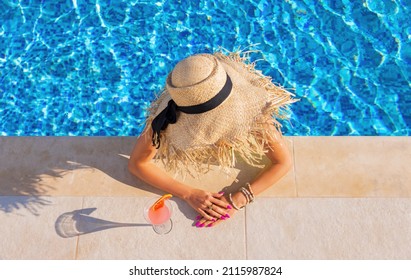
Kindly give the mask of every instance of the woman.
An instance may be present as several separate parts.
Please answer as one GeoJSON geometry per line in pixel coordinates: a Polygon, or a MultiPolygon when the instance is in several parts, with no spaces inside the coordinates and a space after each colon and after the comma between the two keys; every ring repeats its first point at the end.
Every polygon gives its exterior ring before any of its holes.
{"type": "Polygon", "coordinates": [[[292,165],[292,161],[284,140],[278,129],[280,125],[275,118],[283,117],[284,110],[293,100],[290,93],[272,83],[270,79],[254,69],[254,64],[246,64],[248,57],[241,57],[239,53],[232,53],[228,55],[219,52],[214,54],[202,54],[191,56],[179,62],[168,76],[165,88],[158,100],[153,102],[147,122],[147,127],[138,139],[130,158],[129,169],[131,173],[153,186],[181,198],[199,213],[197,227],[207,227],[214,226],[231,217],[248,203],[252,202],[256,196],[271,186],[287,173],[292,165]],[[176,172],[203,173],[208,171],[210,165],[217,165],[224,170],[228,170],[235,165],[236,156],[243,158],[247,163],[255,165],[263,154],[271,160],[271,165],[250,182],[245,184],[236,193],[213,193],[179,182],[169,175],[176,172]],[[160,170],[151,160],[156,157],[163,159],[167,171],[160,170]]]}

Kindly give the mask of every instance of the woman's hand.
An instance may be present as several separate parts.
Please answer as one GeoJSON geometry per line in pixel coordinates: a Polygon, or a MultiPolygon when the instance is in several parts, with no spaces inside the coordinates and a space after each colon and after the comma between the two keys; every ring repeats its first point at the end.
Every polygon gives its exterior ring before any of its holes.
{"type": "MultiPolygon", "coordinates": [[[[223,196],[223,193],[218,193],[222,196],[220,196],[220,200],[228,205],[224,215],[221,215],[219,219],[209,220],[201,216],[197,217],[197,220],[196,227],[211,227],[217,225],[222,222],[229,218],[233,217],[237,210],[236,210],[230,205],[225,196],[223,196]]],[[[232,199],[235,204],[239,207],[244,207],[247,203],[245,196],[240,192],[236,192],[232,194],[232,199]]]]}
{"type": "Polygon", "coordinates": [[[227,214],[227,209],[231,209],[231,207],[223,197],[224,192],[217,193],[213,193],[199,189],[192,189],[185,199],[187,203],[199,213],[203,219],[210,221],[215,221],[219,219],[227,214]]]}

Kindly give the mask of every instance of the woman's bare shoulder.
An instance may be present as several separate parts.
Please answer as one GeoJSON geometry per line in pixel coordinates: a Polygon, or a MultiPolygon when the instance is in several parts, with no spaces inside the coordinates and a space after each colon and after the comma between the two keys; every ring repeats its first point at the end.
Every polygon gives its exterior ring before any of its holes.
{"type": "Polygon", "coordinates": [[[155,155],[157,150],[156,150],[155,146],[153,146],[152,142],[151,131],[147,129],[137,138],[137,139],[132,152],[130,156],[130,160],[133,161],[142,161],[151,160],[155,155]]]}

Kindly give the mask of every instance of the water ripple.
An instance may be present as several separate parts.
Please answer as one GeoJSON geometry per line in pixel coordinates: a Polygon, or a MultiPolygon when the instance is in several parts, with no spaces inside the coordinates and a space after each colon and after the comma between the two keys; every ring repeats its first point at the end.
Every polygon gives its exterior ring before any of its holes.
{"type": "Polygon", "coordinates": [[[275,81],[295,90],[301,101],[294,105],[291,122],[284,122],[284,132],[289,135],[409,135],[411,122],[411,28],[408,23],[411,6],[409,1],[400,0],[386,1],[341,1],[323,0],[314,2],[302,0],[268,1],[243,0],[197,1],[180,0],[176,2],[163,0],[153,1],[68,0],[40,1],[6,0],[0,8],[0,135],[135,135],[140,133],[145,116],[143,111],[161,89],[167,74],[180,59],[198,52],[213,52],[220,46],[229,49],[257,44],[261,55],[252,55],[253,59],[266,59],[257,65],[275,81]]]}

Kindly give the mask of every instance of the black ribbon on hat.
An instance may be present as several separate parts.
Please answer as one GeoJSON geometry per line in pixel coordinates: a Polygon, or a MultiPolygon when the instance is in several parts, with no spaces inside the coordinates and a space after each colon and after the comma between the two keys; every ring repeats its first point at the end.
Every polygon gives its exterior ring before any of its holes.
{"type": "Polygon", "coordinates": [[[179,106],[175,103],[173,99],[169,100],[167,107],[156,116],[153,120],[151,124],[153,132],[152,141],[153,145],[158,149],[160,146],[160,132],[166,129],[168,125],[176,123],[177,119],[177,111],[189,114],[198,114],[206,112],[211,110],[215,108],[221,104],[229,95],[232,89],[232,82],[230,78],[227,73],[226,82],[222,89],[211,99],[201,104],[190,106],[179,106]]]}

